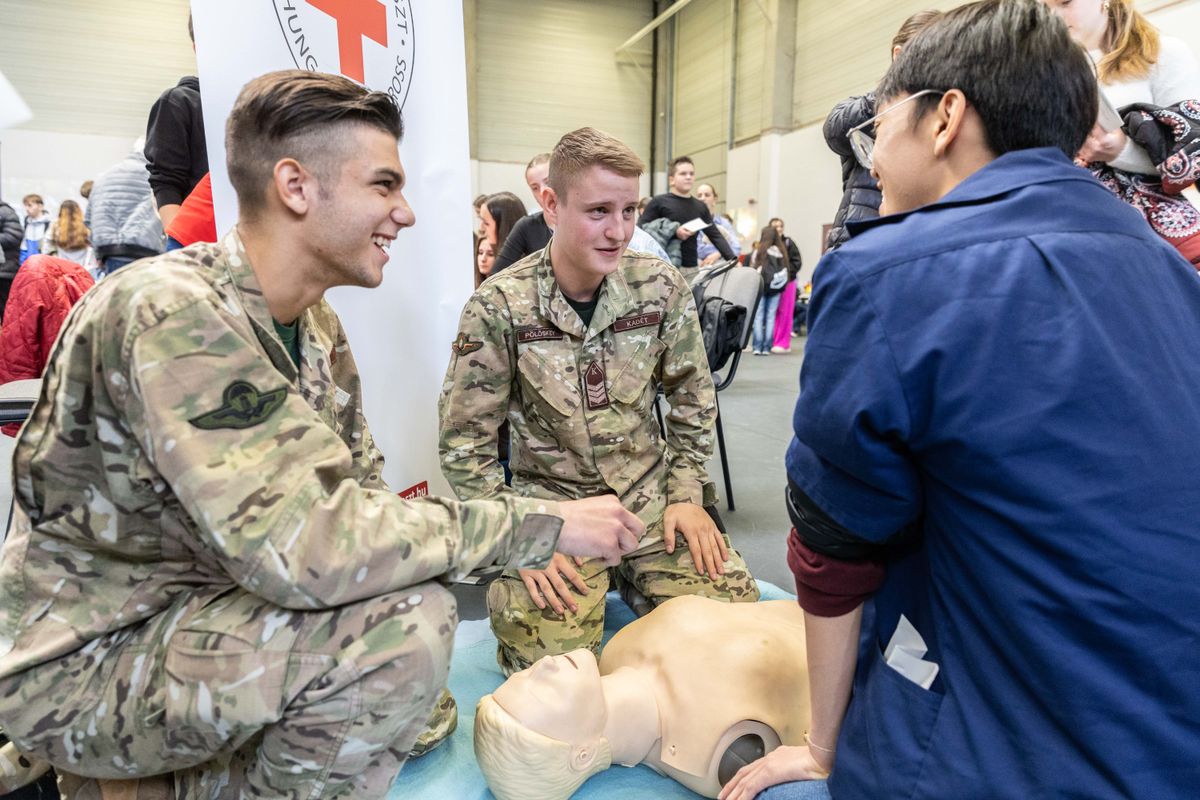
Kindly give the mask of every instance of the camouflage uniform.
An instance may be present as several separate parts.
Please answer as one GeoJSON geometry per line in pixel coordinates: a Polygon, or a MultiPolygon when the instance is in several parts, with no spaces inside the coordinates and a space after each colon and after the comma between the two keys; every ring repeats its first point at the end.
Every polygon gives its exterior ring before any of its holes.
{"type": "MultiPolygon", "coordinates": [[[[742,558],[731,548],[725,574],[714,581],[697,572],[681,535],[674,554],[667,555],[663,543],[663,514],[667,503],[715,504],[715,491],[706,474],[717,410],[694,302],[678,271],[653,256],[626,251],[618,270],[605,279],[588,329],[563,296],[555,280],[547,247],[486,281],[465,306],[440,402],[442,471],[461,499],[517,495],[562,500],[613,493],[648,526],[641,544],[610,575],[627,596],[641,594],[650,607],[677,595],[696,594],[733,600],[756,600],[759,593],[742,558]],[[496,457],[498,428],[506,418],[511,423],[511,492],[496,457]],[[664,442],[652,409],[660,383],[670,407],[664,442]]],[[[499,641],[498,661],[506,674],[524,668],[541,656],[586,647],[599,651],[610,571],[595,559],[580,569],[590,593],[577,597],[579,612],[565,616],[537,609],[516,572],[510,570],[490,586],[488,600],[492,625],[499,641]]]]}
{"type": "Polygon", "coordinates": [[[444,499],[400,500],[382,482],[382,459],[363,420],[358,374],[339,321],[324,301],[305,311],[300,320],[302,360],[298,371],[275,332],[267,306],[236,232],[217,245],[199,245],[126,268],[88,293],[76,307],[55,347],[39,401],[15,448],[14,473],[18,509],[0,570],[0,722],[19,749],[73,774],[112,779],[174,771],[176,788],[183,797],[383,797],[445,684],[456,617],[454,599],[436,579],[489,564],[545,565],[562,526],[554,503],[508,497],[499,502],[461,503],[444,499]]]}

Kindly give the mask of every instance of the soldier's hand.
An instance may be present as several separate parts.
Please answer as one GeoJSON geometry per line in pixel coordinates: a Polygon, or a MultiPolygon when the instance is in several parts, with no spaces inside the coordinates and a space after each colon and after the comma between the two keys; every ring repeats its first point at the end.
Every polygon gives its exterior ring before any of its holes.
{"type": "Polygon", "coordinates": [[[634,550],[645,531],[645,526],[637,516],[625,509],[615,495],[606,495],[584,499],[561,502],[559,507],[563,522],[556,551],[573,556],[602,558],[609,567],[619,564],[624,554],[634,550]]]}
{"type": "Polygon", "coordinates": [[[724,573],[723,563],[728,560],[728,551],[723,537],[712,519],[699,504],[685,503],[668,504],[664,516],[664,540],[666,552],[670,554],[674,552],[677,532],[683,535],[699,574],[706,574],[713,580],[724,573]]]}
{"type": "Polygon", "coordinates": [[[583,559],[576,557],[572,565],[572,560],[556,551],[549,565],[543,570],[518,570],[519,574],[537,608],[544,610],[548,604],[557,614],[564,615],[564,607],[574,613],[578,612],[578,605],[572,596],[571,585],[582,595],[588,594],[589,590],[582,577],[574,567],[582,565],[583,559]]]}

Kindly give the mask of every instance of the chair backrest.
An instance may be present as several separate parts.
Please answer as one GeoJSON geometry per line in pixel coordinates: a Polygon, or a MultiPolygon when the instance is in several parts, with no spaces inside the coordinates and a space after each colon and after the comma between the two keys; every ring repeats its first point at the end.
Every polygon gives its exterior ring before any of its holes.
{"type": "MultiPolygon", "coordinates": [[[[31,411],[40,393],[41,380],[23,380],[0,385],[0,423],[22,422],[31,411]]],[[[11,520],[13,497],[13,492],[11,471],[13,452],[15,448],[15,438],[0,433],[0,542],[6,537],[11,520]]]]}
{"type": "Polygon", "coordinates": [[[749,267],[737,266],[712,279],[704,288],[704,298],[719,297],[732,303],[746,308],[747,312],[740,338],[740,347],[729,364],[723,377],[719,374],[714,374],[713,378],[716,390],[721,391],[731,383],[740,362],[741,352],[749,343],[753,328],[753,322],[763,291],[763,282],[759,271],[749,267]]]}
{"type": "Polygon", "coordinates": [[[763,283],[758,270],[747,267],[739,266],[731,269],[715,278],[705,286],[704,297],[719,297],[747,309],[747,315],[740,340],[743,348],[749,343],[753,327],[753,321],[763,289],[763,283]]]}

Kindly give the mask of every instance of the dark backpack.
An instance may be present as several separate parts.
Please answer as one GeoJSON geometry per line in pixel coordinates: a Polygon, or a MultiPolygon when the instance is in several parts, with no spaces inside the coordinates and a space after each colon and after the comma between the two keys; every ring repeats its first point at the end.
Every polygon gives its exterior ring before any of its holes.
{"type": "Polygon", "coordinates": [[[698,308],[703,341],[710,371],[715,372],[723,368],[731,356],[741,349],[741,339],[748,312],[744,306],[734,304],[723,298],[714,296],[703,299],[698,308]]]}

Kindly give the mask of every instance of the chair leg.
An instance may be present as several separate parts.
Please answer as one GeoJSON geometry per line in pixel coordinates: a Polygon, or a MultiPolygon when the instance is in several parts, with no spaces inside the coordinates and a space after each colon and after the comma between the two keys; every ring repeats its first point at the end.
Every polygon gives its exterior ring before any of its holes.
{"type": "Polygon", "coordinates": [[[731,512],[735,511],[735,507],[732,487],[723,432],[723,427],[718,402],[718,414],[716,422],[716,429],[718,446],[721,462],[728,508],[731,512]]]}

